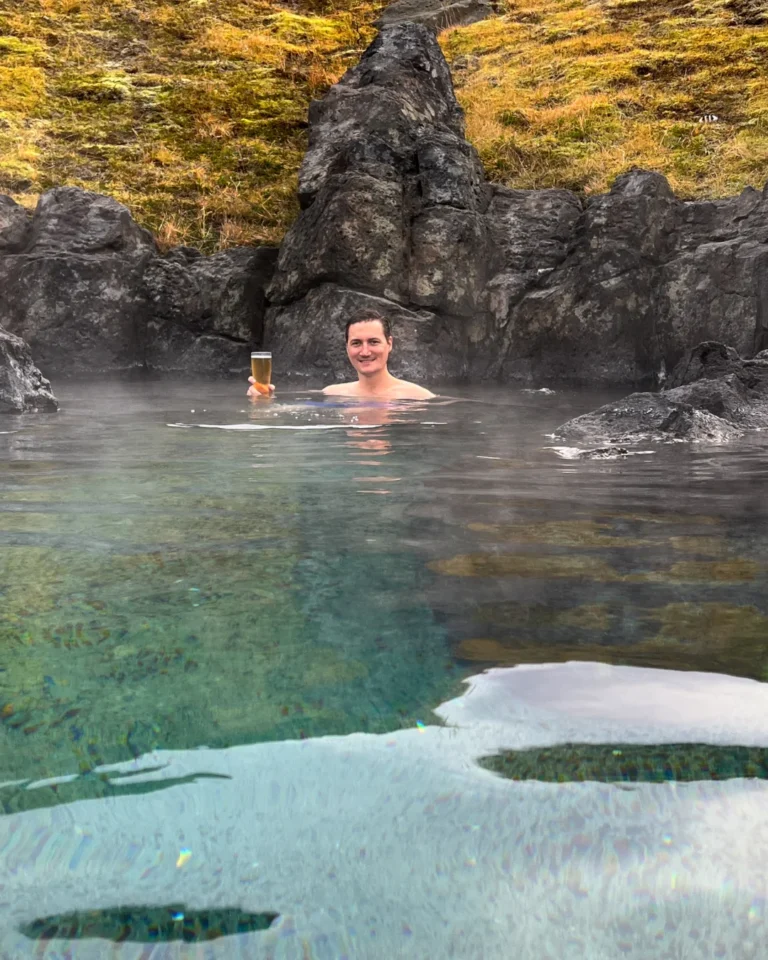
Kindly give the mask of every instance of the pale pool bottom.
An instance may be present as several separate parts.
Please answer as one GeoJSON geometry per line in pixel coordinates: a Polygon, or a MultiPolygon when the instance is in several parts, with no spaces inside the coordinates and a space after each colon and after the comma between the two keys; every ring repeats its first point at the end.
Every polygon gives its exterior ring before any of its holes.
{"type": "Polygon", "coordinates": [[[358,734],[212,750],[162,751],[110,768],[113,777],[130,775],[131,782],[174,780],[176,785],[150,793],[40,809],[0,818],[0,882],[4,895],[0,956],[12,958],[73,956],[78,960],[170,958],[413,958],[611,960],[625,956],[654,960],[726,957],[730,960],[763,960],[766,940],[767,783],[753,780],[635,785],[514,783],[480,769],[476,759],[498,751],[566,742],[597,743],[701,742],[768,746],[768,687],[754,681],[717,675],[569,663],[562,665],[497,669],[471,680],[466,693],[435,711],[446,725],[419,727],[382,735],[358,734]],[[270,929],[199,944],[113,944],[98,940],[32,942],[18,932],[20,926],[45,915],[114,907],[119,904],[183,903],[190,911],[231,908],[280,914],[270,929]],[[191,785],[177,781],[200,775],[191,785]]]}

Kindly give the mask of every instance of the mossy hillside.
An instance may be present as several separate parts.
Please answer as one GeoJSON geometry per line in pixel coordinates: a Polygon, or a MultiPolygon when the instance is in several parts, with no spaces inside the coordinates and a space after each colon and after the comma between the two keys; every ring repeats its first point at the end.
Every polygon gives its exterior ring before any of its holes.
{"type": "MultiPolygon", "coordinates": [[[[41,190],[63,183],[115,195],[166,244],[192,243],[208,251],[239,243],[279,242],[296,213],[296,175],[306,144],[307,106],[355,63],[374,35],[373,22],[383,0],[302,0],[290,6],[259,0],[0,0],[0,190],[31,207],[41,190]]],[[[469,139],[477,146],[491,178],[520,188],[563,186],[588,193],[606,190],[614,177],[634,164],[663,171],[682,197],[722,197],[768,179],[768,2],[764,0],[693,0],[671,4],[661,0],[511,0],[498,17],[440,35],[466,115],[469,139]]]]}
{"type": "Polygon", "coordinates": [[[664,172],[679,195],[688,198],[719,197],[739,192],[746,185],[762,186],[768,177],[768,6],[767,0],[599,0],[509,0],[504,14],[496,18],[445,32],[440,40],[453,71],[458,97],[466,112],[468,137],[478,148],[490,178],[520,188],[565,187],[586,193],[606,191],[616,175],[635,165],[664,172]]]}
{"type": "Polygon", "coordinates": [[[192,243],[208,251],[239,243],[278,242],[297,213],[296,176],[306,145],[306,109],[357,60],[374,35],[375,4],[357,0],[302,0],[290,8],[265,0],[0,0],[0,191],[31,207],[43,189],[65,184],[106,193],[127,204],[140,222],[157,233],[164,244],[192,243]]]}

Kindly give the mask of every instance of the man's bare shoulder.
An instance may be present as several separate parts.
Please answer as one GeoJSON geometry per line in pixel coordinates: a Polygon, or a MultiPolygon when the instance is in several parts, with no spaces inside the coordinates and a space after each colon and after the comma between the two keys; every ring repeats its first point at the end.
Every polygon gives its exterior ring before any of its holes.
{"type": "Polygon", "coordinates": [[[359,384],[356,382],[347,382],[349,383],[334,384],[326,386],[322,391],[323,395],[334,396],[356,396],[359,392],[359,384]]]}
{"type": "Polygon", "coordinates": [[[403,380],[399,380],[392,395],[397,399],[410,399],[417,400],[434,398],[436,395],[429,390],[416,384],[403,380]]]}

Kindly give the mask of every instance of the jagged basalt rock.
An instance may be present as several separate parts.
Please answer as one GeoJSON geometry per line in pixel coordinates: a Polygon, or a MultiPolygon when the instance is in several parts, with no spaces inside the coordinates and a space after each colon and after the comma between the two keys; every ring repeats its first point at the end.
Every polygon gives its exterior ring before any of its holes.
{"type": "Polygon", "coordinates": [[[674,370],[670,379],[670,388],[657,393],[636,393],[567,422],[554,432],[557,437],[581,443],[592,443],[605,441],[629,443],[638,440],[681,440],[716,443],[723,443],[743,436],[747,430],[768,428],[768,359],[742,360],[733,348],[714,342],[705,342],[692,349],[674,370]]]}
{"type": "Polygon", "coordinates": [[[694,343],[711,339],[730,343],[744,357],[768,344],[768,196],[749,189],[729,200],[688,203],[678,200],[661,174],[634,170],[618,178],[608,194],[585,200],[566,190],[513,190],[487,183],[475,151],[464,140],[463,119],[439,45],[427,27],[409,21],[386,26],[399,7],[393,4],[382,19],[383,29],[358,64],[310,110],[310,144],[300,173],[299,190],[303,211],[285,238],[268,295],[275,305],[267,316],[267,334],[282,370],[293,353],[288,316],[295,315],[313,328],[300,334],[320,341],[337,308],[325,297],[323,314],[311,314],[299,305],[321,284],[378,298],[385,313],[430,311],[435,329],[450,330],[449,343],[459,345],[454,360],[431,353],[421,365],[428,380],[443,375],[525,382],[652,383],[673,367],[694,343]]]}
{"type": "Polygon", "coordinates": [[[58,403],[52,392],[50,383],[33,363],[31,353],[26,343],[20,338],[8,333],[0,327],[0,413],[22,413],[30,411],[54,411],[58,409],[58,403]]]}
{"type": "Polygon", "coordinates": [[[179,248],[164,257],[152,258],[143,271],[142,282],[149,304],[148,318],[144,331],[144,365],[156,371],[181,373],[199,371],[211,374],[226,374],[247,369],[246,347],[262,343],[265,304],[264,286],[271,277],[277,254],[275,248],[237,248],[206,257],[185,248],[179,248]]]}
{"type": "Polygon", "coordinates": [[[26,209],[19,205],[9,197],[0,195],[0,255],[7,253],[14,253],[19,251],[26,245],[31,229],[31,221],[26,209]]]}
{"type": "Polygon", "coordinates": [[[247,349],[261,342],[264,312],[264,288],[272,273],[277,251],[270,248],[241,248],[206,257],[185,247],[161,257],[153,237],[134,222],[126,208],[112,199],[74,188],[59,188],[43,194],[32,217],[7,198],[0,198],[0,325],[27,341],[39,365],[48,373],[64,376],[114,372],[136,368],[184,373],[217,374],[247,371],[247,349]]]}
{"type": "Polygon", "coordinates": [[[437,32],[450,27],[475,23],[492,15],[494,11],[493,4],[487,0],[394,0],[383,11],[377,22],[377,26],[381,27],[410,22],[419,23],[437,32]]]}
{"type": "MultiPolygon", "coordinates": [[[[160,256],[152,237],[135,224],[124,207],[110,199],[68,188],[45,193],[32,216],[8,198],[0,198],[0,324],[27,341],[43,371],[64,375],[138,368],[197,374],[244,372],[248,346],[270,346],[278,375],[347,376],[347,367],[330,337],[355,304],[370,302],[393,321],[397,358],[421,380],[432,383],[466,376],[527,384],[561,382],[655,386],[700,341],[729,343],[741,358],[768,348],[768,193],[750,189],[725,200],[682,202],[659,173],[632,170],[619,177],[608,194],[583,199],[566,190],[515,190],[487,183],[477,152],[467,141],[449,70],[431,27],[413,21],[417,7],[395,5],[386,10],[384,21],[404,12],[404,22],[386,23],[361,60],[309,110],[309,145],[298,177],[301,212],[279,249],[250,248],[204,257],[185,247],[160,256]]],[[[652,433],[664,422],[666,434],[715,430],[700,390],[690,402],[681,396],[679,412],[657,405],[647,424],[652,433]]]]}
{"type": "Polygon", "coordinates": [[[274,278],[266,294],[274,305],[267,312],[266,335],[279,369],[290,370],[296,357],[295,338],[316,342],[323,355],[315,357],[316,368],[336,369],[335,346],[329,343],[328,330],[335,328],[338,309],[328,291],[338,290],[346,305],[360,297],[376,298],[377,308],[395,323],[396,352],[413,357],[422,343],[450,343],[451,355],[442,355],[439,348],[425,351],[417,366],[426,379],[460,376],[467,368],[466,331],[471,328],[499,256],[485,214],[492,195],[477,154],[464,138],[463,117],[454,95],[449,71],[433,33],[422,25],[409,23],[384,28],[358,64],[310,110],[310,143],[298,178],[303,211],[282,244],[274,278]],[[318,286],[325,285],[322,311],[305,309],[304,303],[318,286]],[[288,322],[291,315],[302,319],[301,333],[288,322]],[[419,321],[400,322],[418,315],[419,321]]]}

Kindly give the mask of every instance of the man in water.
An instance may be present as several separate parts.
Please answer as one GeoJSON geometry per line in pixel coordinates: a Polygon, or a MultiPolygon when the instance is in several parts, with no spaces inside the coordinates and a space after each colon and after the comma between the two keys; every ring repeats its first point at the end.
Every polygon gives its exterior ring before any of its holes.
{"type": "MultiPolygon", "coordinates": [[[[393,345],[389,321],[385,317],[373,310],[361,310],[347,322],[345,330],[347,355],[358,376],[357,381],[326,386],[322,391],[325,395],[384,400],[418,400],[434,398],[435,394],[420,386],[395,377],[388,370],[388,361],[393,345]]],[[[249,397],[258,397],[259,393],[252,385],[247,392],[249,397]]],[[[249,383],[255,382],[251,376],[249,383]]]]}

